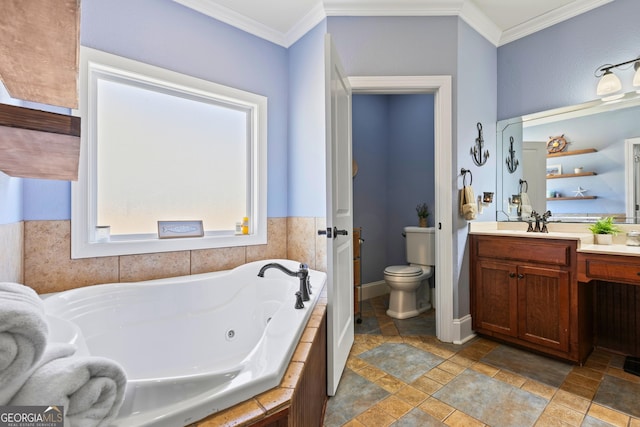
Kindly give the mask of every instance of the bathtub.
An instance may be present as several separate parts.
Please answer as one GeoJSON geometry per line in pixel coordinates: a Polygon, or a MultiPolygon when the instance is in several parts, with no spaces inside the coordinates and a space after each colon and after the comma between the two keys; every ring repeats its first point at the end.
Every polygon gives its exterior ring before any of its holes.
{"type": "Polygon", "coordinates": [[[74,343],[80,354],[98,355],[116,360],[125,369],[128,378],[124,404],[113,426],[167,426],[186,425],[275,387],[280,383],[290,359],[326,281],[326,273],[309,269],[312,288],[311,300],[306,302],[303,309],[294,309],[299,280],[274,269],[267,270],[263,278],[256,277],[260,267],[269,262],[277,262],[292,270],[298,270],[299,262],[287,260],[270,260],[251,263],[226,271],[140,282],[97,285],[58,293],[43,299],[49,324],[51,341],[74,343]]]}

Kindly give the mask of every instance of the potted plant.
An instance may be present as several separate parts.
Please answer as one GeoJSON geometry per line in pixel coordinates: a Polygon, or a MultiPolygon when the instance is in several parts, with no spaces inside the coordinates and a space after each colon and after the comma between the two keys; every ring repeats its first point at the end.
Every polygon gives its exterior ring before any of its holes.
{"type": "Polygon", "coordinates": [[[589,226],[589,230],[594,234],[595,242],[597,244],[612,244],[612,237],[620,232],[620,229],[613,222],[613,217],[606,217],[598,220],[593,224],[589,226]]]}
{"type": "Polygon", "coordinates": [[[427,219],[429,215],[428,207],[426,203],[421,203],[416,206],[416,210],[419,220],[419,226],[422,227],[427,227],[427,219]]]}

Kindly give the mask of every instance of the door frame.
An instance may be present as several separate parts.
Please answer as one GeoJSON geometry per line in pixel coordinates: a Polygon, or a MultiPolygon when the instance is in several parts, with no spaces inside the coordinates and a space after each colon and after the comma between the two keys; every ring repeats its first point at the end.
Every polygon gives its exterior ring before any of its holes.
{"type": "Polygon", "coordinates": [[[636,203],[635,196],[636,188],[634,170],[635,170],[634,147],[636,145],[640,145],[640,137],[634,137],[632,138],[625,139],[625,207],[626,205],[625,212],[627,218],[636,218],[636,211],[635,207],[636,203]]]}
{"type": "Polygon", "coordinates": [[[453,233],[453,197],[455,181],[452,164],[452,77],[447,75],[437,76],[354,76],[349,78],[353,94],[419,94],[423,93],[434,94],[434,154],[435,198],[437,202],[435,208],[435,217],[436,231],[435,238],[437,250],[436,255],[435,295],[436,305],[436,335],[439,340],[445,342],[460,342],[460,333],[455,334],[456,326],[453,315],[453,288],[454,278],[453,259],[453,242],[456,237],[453,233]]]}

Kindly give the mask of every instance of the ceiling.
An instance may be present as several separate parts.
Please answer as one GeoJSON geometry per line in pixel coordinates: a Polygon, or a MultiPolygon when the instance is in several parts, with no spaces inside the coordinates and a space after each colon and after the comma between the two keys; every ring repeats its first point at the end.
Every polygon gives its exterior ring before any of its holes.
{"type": "Polygon", "coordinates": [[[173,0],[183,5],[280,45],[288,47],[324,18],[330,16],[459,16],[473,28],[497,46],[510,42],[615,0],[173,0]]]}

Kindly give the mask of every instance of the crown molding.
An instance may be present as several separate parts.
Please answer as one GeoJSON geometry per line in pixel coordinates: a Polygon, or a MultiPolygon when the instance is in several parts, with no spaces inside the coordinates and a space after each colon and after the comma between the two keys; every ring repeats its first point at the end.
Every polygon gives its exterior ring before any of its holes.
{"type": "Polygon", "coordinates": [[[476,31],[497,47],[526,36],[611,2],[614,0],[578,0],[512,28],[502,31],[470,0],[322,0],[285,34],[225,7],[219,5],[213,0],[173,0],[175,2],[283,47],[288,48],[324,19],[328,16],[458,16],[476,31]]]}
{"type": "Polygon", "coordinates": [[[172,0],[175,2],[208,16],[230,25],[251,34],[276,44],[287,47],[284,34],[259,22],[247,17],[228,8],[219,5],[213,1],[209,0],[172,0]]]}
{"type": "Polygon", "coordinates": [[[466,0],[370,0],[366,1],[358,0],[323,0],[324,8],[327,16],[444,16],[459,15],[466,0]]]}
{"type": "Polygon", "coordinates": [[[327,16],[321,1],[316,6],[289,30],[284,36],[285,43],[284,47],[289,47],[302,37],[313,28],[327,16]]]}
{"type": "Polygon", "coordinates": [[[522,24],[503,31],[498,46],[500,46],[532,34],[536,32],[589,11],[596,8],[612,2],[613,0],[578,0],[552,11],[541,15],[522,24]]]}
{"type": "Polygon", "coordinates": [[[466,23],[481,35],[485,37],[492,44],[497,47],[502,35],[502,32],[498,26],[491,20],[471,1],[467,1],[463,5],[460,16],[466,23]]]}

